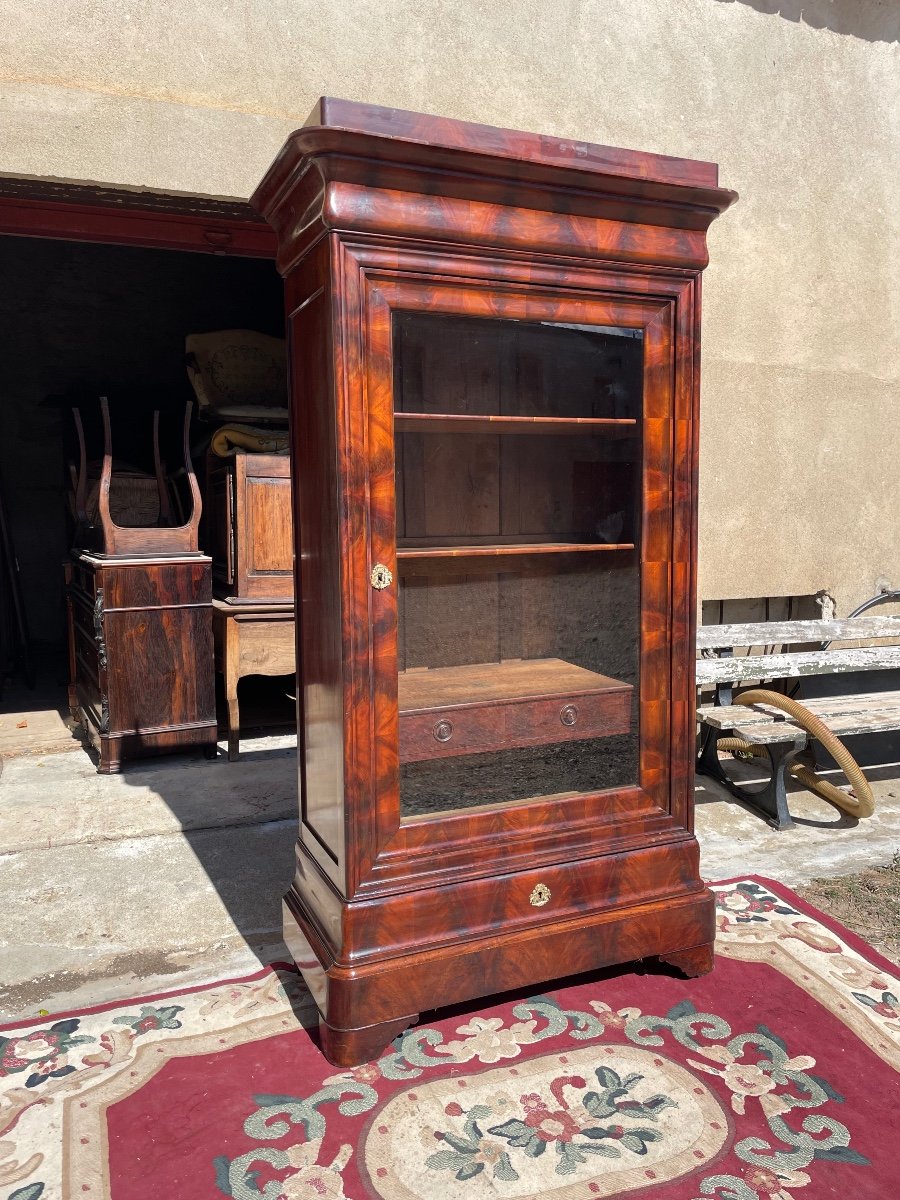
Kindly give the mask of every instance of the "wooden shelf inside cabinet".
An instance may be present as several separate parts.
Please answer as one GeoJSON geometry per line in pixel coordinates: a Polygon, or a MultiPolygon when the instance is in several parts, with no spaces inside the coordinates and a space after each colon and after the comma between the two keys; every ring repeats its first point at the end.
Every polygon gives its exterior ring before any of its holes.
{"type": "Polygon", "coordinates": [[[394,433],[492,433],[500,435],[573,435],[582,434],[601,435],[611,438],[633,437],[639,432],[636,419],[604,418],[569,418],[534,416],[517,416],[394,412],[394,433]]]}
{"type": "Polygon", "coordinates": [[[634,549],[634,543],[559,542],[505,542],[477,543],[461,545],[398,545],[397,556],[399,564],[411,560],[509,556],[524,556],[536,554],[563,554],[620,551],[630,551],[634,549]]]}
{"type": "Polygon", "coordinates": [[[453,667],[409,669],[399,674],[400,763],[556,743],[628,733],[631,721],[631,685],[558,659],[514,660],[453,667]]]}
{"type": "Polygon", "coordinates": [[[482,542],[410,544],[405,538],[397,545],[397,569],[404,574],[445,574],[449,573],[482,574],[517,570],[520,563],[527,561],[531,571],[556,571],[561,557],[591,563],[595,554],[607,554],[606,565],[617,566],[629,560],[629,554],[635,550],[634,543],[602,543],[571,541],[547,542],[499,542],[495,540],[482,542]]]}

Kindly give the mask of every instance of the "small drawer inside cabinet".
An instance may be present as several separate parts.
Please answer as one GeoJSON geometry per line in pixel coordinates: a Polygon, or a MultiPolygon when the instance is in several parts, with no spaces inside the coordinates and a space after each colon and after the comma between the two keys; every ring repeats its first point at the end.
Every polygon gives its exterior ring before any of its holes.
{"type": "Polygon", "coordinates": [[[447,709],[400,715],[400,761],[405,762],[498,750],[507,744],[505,735],[506,713],[502,706],[447,709]]]}
{"type": "Polygon", "coordinates": [[[628,732],[630,722],[631,688],[614,691],[578,694],[556,697],[552,699],[508,705],[505,724],[506,742],[510,745],[533,745],[615,735],[628,732]]]}
{"type": "Polygon", "coordinates": [[[400,675],[400,763],[625,734],[630,729],[632,686],[559,660],[509,660],[495,664],[405,672],[400,675]]]}

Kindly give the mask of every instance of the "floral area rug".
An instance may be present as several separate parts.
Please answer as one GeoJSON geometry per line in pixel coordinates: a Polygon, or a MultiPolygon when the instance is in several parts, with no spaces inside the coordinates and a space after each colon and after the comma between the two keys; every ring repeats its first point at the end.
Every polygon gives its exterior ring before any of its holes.
{"type": "Polygon", "coordinates": [[[276,968],[245,979],[0,1029],[0,1200],[318,1200],[499,1200],[589,1200],[620,1195],[646,1200],[816,1200],[823,1197],[888,1200],[900,1195],[900,988],[893,968],[860,940],[776,884],[754,878],[715,885],[719,912],[716,968],[703,979],[683,980],[664,972],[619,969],[543,994],[460,1011],[406,1032],[379,1061],[351,1071],[330,1067],[317,1048],[313,1003],[292,969],[276,968]]]}

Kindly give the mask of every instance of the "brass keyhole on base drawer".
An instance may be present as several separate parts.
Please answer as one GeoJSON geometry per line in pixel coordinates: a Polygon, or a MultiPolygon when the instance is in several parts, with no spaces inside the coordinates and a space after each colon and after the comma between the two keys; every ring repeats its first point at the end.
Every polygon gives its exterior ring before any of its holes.
{"type": "Polygon", "coordinates": [[[551,899],[551,893],[549,888],[544,884],[539,883],[534,888],[528,900],[532,906],[539,907],[544,905],[551,899]]]}
{"type": "Polygon", "coordinates": [[[442,720],[435,724],[432,731],[435,739],[439,742],[445,743],[449,741],[453,734],[453,727],[451,722],[446,720],[442,720]]]}
{"type": "Polygon", "coordinates": [[[560,711],[560,720],[563,725],[571,727],[575,725],[577,720],[578,710],[574,704],[569,704],[562,707],[560,711]]]}

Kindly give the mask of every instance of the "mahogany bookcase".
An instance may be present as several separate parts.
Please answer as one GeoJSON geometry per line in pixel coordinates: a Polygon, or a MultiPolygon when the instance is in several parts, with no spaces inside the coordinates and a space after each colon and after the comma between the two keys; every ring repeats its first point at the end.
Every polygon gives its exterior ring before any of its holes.
{"type": "Polygon", "coordinates": [[[692,975],[711,969],[714,933],[712,896],[701,882],[692,816],[694,722],[693,663],[700,274],[707,261],[706,229],[736,195],[718,187],[716,166],[327,99],[287,142],[251,201],[275,229],[286,294],[290,355],[298,619],[300,827],[295,877],[285,900],[285,938],[319,1006],[324,1052],[337,1064],[354,1065],[377,1055],[422,1010],[652,955],[692,975]]]}

